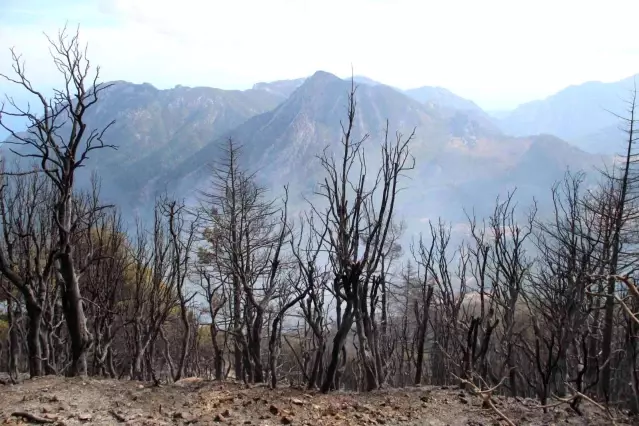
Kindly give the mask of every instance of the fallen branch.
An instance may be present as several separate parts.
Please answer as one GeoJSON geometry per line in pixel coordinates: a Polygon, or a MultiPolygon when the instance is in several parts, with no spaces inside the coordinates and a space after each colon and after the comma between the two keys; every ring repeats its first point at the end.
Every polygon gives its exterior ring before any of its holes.
{"type": "Polygon", "coordinates": [[[127,418],[113,410],[109,410],[109,414],[111,414],[114,418],[120,422],[126,422],[127,420],[127,418]]]}
{"type": "Polygon", "coordinates": [[[55,422],[56,420],[46,418],[25,412],[13,412],[11,415],[15,417],[20,417],[29,421],[33,423],[44,424],[50,424],[55,422]]]}
{"type": "Polygon", "coordinates": [[[589,402],[606,414],[610,421],[612,425],[616,425],[616,421],[609,409],[594,400],[586,395],[578,391],[574,388],[568,383],[565,384],[574,392],[573,395],[567,398],[563,398],[553,394],[553,398],[559,401],[559,402],[551,404],[541,405],[537,406],[536,408],[544,409],[557,407],[563,404],[568,404],[580,415],[582,414],[576,409],[572,406],[572,402],[580,398],[589,402]]]}
{"type": "Polygon", "coordinates": [[[557,396],[553,396],[560,402],[569,404],[577,398],[581,398],[589,402],[598,408],[608,416],[612,426],[616,425],[616,421],[610,410],[586,395],[580,392],[576,391],[573,387],[566,383],[567,385],[574,393],[571,397],[567,398],[562,398],[557,396]]]}
{"type": "Polygon", "coordinates": [[[504,382],[505,378],[503,378],[498,384],[491,388],[486,390],[482,390],[472,382],[468,380],[460,378],[453,374],[454,377],[462,383],[470,386],[475,394],[481,396],[483,400],[483,406],[492,409],[503,420],[510,426],[517,426],[508,417],[495,406],[491,398],[494,391],[504,382]]]}

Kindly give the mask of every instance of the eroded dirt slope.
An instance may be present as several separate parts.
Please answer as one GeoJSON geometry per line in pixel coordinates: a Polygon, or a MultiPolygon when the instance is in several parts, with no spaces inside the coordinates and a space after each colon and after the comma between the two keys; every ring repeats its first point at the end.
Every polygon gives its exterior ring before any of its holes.
{"type": "MultiPolygon", "coordinates": [[[[472,426],[505,424],[495,412],[481,408],[481,400],[458,389],[417,388],[383,391],[367,394],[346,393],[340,392],[327,395],[290,388],[284,388],[273,391],[263,387],[246,388],[242,384],[210,382],[194,379],[187,379],[172,385],[154,386],[140,382],[93,379],[72,379],[56,377],[47,377],[23,382],[17,385],[0,385],[0,424],[27,424],[39,421],[61,425],[91,424],[96,425],[182,425],[186,424],[203,425],[225,424],[230,425],[278,425],[283,424],[319,426],[324,425],[465,425],[472,426]]],[[[580,417],[561,406],[545,413],[532,401],[517,401],[497,396],[496,404],[516,425],[546,425],[557,424],[588,425],[608,425],[610,421],[606,416],[593,409],[586,409],[586,417],[580,417]]],[[[631,424],[628,419],[621,419],[617,424],[631,424]]]]}

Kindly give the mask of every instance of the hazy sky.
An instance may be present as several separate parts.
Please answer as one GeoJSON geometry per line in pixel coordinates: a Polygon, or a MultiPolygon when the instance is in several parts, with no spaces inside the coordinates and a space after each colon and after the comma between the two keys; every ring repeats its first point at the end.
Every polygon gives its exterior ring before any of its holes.
{"type": "MultiPolygon", "coordinates": [[[[46,85],[54,84],[43,31],[52,34],[68,20],[71,25],[81,24],[81,36],[89,45],[90,57],[102,66],[104,80],[123,80],[152,83],[161,89],[181,85],[203,85],[224,88],[248,88],[255,82],[302,77],[321,69],[342,76],[348,75],[352,64],[356,73],[401,88],[429,85],[443,86],[489,109],[511,108],[522,102],[547,96],[567,86],[591,80],[615,81],[639,72],[639,49],[635,33],[639,4],[637,0],[580,1],[574,0],[182,0],[0,0],[0,71],[7,71],[10,65],[8,48],[14,46],[23,54],[34,82],[46,85]]],[[[6,85],[0,82],[0,92],[6,91],[6,85]]]]}

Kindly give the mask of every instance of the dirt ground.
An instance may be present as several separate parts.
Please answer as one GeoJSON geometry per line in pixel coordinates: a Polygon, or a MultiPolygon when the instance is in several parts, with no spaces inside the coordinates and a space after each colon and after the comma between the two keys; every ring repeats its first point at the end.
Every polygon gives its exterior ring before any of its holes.
{"type": "MultiPolygon", "coordinates": [[[[246,387],[242,384],[211,382],[195,379],[187,379],[172,385],[153,386],[147,383],[96,379],[72,379],[57,377],[47,377],[25,381],[17,385],[0,385],[0,424],[34,424],[75,425],[79,424],[110,425],[124,424],[133,425],[212,425],[216,424],[239,425],[278,425],[282,424],[319,426],[324,425],[421,425],[440,426],[449,425],[488,426],[505,424],[494,411],[481,408],[481,399],[455,388],[416,388],[382,391],[366,394],[338,392],[327,395],[290,388],[284,388],[273,391],[265,387],[246,387]]],[[[517,425],[608,425],[612,422],[595,408],[585,407],[585,417],[579,417],[564,406],[556,407],[545,413],[531,400],[513,400],[496,396],[496,406],[517,425]]],[[[617,424],[632,424],[631,420],[618,414],[617,424]]]]}

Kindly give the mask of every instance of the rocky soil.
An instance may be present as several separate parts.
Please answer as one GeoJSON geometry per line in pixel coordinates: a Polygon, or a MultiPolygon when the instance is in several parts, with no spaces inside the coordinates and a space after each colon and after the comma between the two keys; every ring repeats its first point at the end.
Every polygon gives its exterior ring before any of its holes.
{"type": "MultiPolygon", "coordinates": [[[[482,399],[455,388],[415,388],[383,391],[366,394],[339,392],[326,395],[293,388],[284,388],[273,391],[265,387],[247,387],[241,384],[212,382],[195,379],[187,379],[171,385],[155,386],[141,382],[94,379],[73,379],[57,377],[46,377],[22,382],[16,385],[0,385],[0,424],[107,425],[125,424],[130,425],[282,425],[428,425],[432,426],[459,425],[473,426],[506,424],[493,410],[481,408],[482,399]]],[[[555,407],[544,413],[533,400],[515,400],[495,396],[495,405],[517,425],[609,425],[611,420],[595,408],[585,406],[585,415],[581,418],[564,405],[555,407]]],[[[632,424],[632,420],[616,414],[618,424],[632,424]]]]}

